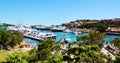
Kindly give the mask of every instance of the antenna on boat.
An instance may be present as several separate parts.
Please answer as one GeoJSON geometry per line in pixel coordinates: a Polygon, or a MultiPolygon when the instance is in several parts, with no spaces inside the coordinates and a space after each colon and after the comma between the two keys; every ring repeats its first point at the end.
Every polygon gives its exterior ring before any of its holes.
{"type": "MultiPolygon", "coordinates": [[[[2,17],[0,17],[0,22],[2,19],[2,17]]],[[[1,21],[1,23],[2,23],[2,22],[1,21]]]]}
{"type": "Polygon", "coordinates": [[[22,21],[20,17],[18,17],[20,22],[18,24],[22,25],[22,21]]]}

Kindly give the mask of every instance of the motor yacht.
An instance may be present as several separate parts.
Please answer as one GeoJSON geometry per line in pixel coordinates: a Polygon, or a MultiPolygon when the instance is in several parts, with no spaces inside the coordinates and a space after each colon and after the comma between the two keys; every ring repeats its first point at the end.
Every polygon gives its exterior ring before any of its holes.
{"type": "Polygon", "coordinates": [[[52,32],[48,33],[50,32],[42,32],[38,31],[35,29],[34,29],[27,27],[19,25],[15,25],[17,26],[10,26],[6,29],[12,31],[17,31],[18,30],[23,33],[24,37],[32,38],[33,39],[40,40],[53,39],[56,37],[52,32]]]}

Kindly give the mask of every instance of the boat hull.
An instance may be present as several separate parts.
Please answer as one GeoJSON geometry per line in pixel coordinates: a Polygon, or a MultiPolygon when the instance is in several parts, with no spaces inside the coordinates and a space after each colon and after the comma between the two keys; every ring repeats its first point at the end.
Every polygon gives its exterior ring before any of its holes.
{"type": "Polygon", "coordinates": [[[120,31],[106,31],[106,34],[109,35],[120,35],[120,31]]]}
{"type": "Polygon", "coordinates": [[[52,30],[50,31],[57,32],[63,32],[65,30],[52,30]]]}

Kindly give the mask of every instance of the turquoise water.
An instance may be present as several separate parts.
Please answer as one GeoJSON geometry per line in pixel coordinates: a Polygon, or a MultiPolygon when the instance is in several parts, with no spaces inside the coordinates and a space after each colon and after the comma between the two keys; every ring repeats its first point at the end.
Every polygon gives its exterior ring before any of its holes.
{"type": "Polygon", "coordinates": [[[39,41],[33,40],[28,38],[24,38],[24,40],[27,44],[36,45],[40,43],[39,41]]]}
{"type": "MultiPolygon", "coordinates": [[[[60,32],[53,32],[56,36],[55,42],[56,41],[57,42],[62,38],[70,38],[71,39],[71,43],[72,42],[76,41],[76,36],[79,36],[86,35],[86,33],[82,34],[78,34],[78,35],[72,33],[60,32]]],[[[39,41],[34,40],[27,38],[25,38],[23,39],[27,42],[26,43],[30,44],[35,45],[39,43],[39,41]]],[[[51,32],[48,30],[41,30],[41,32],[51,32]]]]}
{"type": "MultiPolygon", "coordinates": [[[[56,42],[60,40],[61,38],[65,38],[69,37],[72,41],[72,42],[76,41],[76,35],[76,34],[69,33],[59,32],[53,32],[56,36],[56,42]]],[[[39,41],[33,40],[28,38],[24,38],[25,42],[28,44],[35,45],[39,43],[39,41]]],[[[108,42],[113,39],[118,37],[119,39],[120,37],[120,36],[111,35],[107,35],[106,39],[104,40],[107,42],[108,42]]],[[[87,34],[78,34],[77,36],[80,36],[85,35],[87,34]]]]}
{"type": "MultiPolygon", "coordinates": [[[[62,38],[69,38],[73,40],[71,40],[72,42],[76,41],[76,36],[79,36],[86,35],[86,33],[82,34],[77,34],[77,35],[73,33],[60,32],[53,32],[56,36],[55,42],[56,41],[57,42],[62,38]]],[[[41,32],[52,32],[49,30],[38,30],[41,32]]]]}
{"type": "Polygon", "coordinates": [[[113,40],[115,38],[120,38],[120,36],[114,35],[107,35],[106,39],[105,40],[106,42],[110,42],[110,40],[113,40]]]}
{"type": "MultiPolygon", "coordinates": [[[[72,33],[58,32],[53,32],[56,36],[55,42],[56,41],[57,42],[62,38],[70,38],[71,39],[71,43],[72,42],[76,41],[76,36],[80,36],[85,35],[88,33],[81,34],[77,34],[77,35],[72,33]]],[[[27,38],[24,38],[25,42],[28,44],[36,45],[37,44],[41,42],[27,38]]],[[[118,37],[119,39],[120,37],[120,36],[112,35],[107,35],[106,39],[104,40],[107,42],[108,42],[113,39],[118,37]]],[[[41,32],[52,32],[49,30],[38,30],[41,32]]],[[[8,28],[6,26],[2,27],[4,26],[1,27],[0,25],[0,28],[8,28]]]]}
{"type": "Polygon", "coordinates": [[[0,28],[6,29],[8,26],[0,26],[0,28]]]}
{"type": "MultiPolygon", "coordinates": [[[[72,42],[76,41],[76,36],[88,35],[86,34],[88,33],[80,34],[77,35],[72,33],[59,32],[53,32],[56,36],[55,42],[56,41],[57,42],[62,38],[70,38],[71,39],[71,43],[72,42]]],[[[120,37],[120,36],[112,35],[107,35],[106,39],[105,40],[106,42],[110,42],[110,40],[111,40],[118,37],[119,39],[120,37]]],[[[40,42],[33,40],[31,40],[27,41],[27,40],[25,41],[29,44],[38,44],[40,42]]],[[[41,32],[52,32],[49,30],[38,30],[41,32]]],[[[24,38],[27,39],[29,38],[24,38]]]]}

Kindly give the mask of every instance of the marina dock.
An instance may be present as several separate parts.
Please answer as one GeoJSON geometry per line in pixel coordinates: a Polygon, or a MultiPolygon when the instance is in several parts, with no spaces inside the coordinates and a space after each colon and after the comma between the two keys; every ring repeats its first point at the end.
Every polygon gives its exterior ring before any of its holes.
{"type": "Polygon", "coordinates": [[[7,30],[14,31],[18,30],[23,33],[23,36],[29,38],[36,40],[41,41],[49,39],[55,39],[56,36],[51,32],[41,32],[31,28],[24,26],[19,26],[21,25],[17,26],[9,26],[7,29],[7,30]]]}

